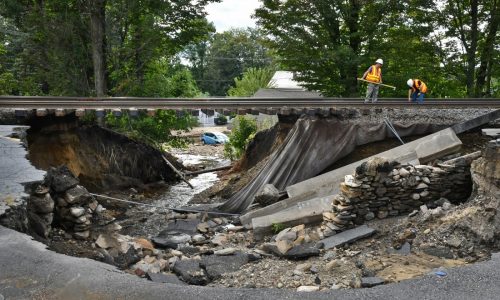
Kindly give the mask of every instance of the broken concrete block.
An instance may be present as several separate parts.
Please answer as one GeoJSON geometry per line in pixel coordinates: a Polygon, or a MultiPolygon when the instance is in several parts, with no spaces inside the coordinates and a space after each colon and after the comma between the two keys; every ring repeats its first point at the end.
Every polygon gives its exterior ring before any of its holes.
{"type": "Polygon", "coordinates": [[[348,230],[327,238],[320,241],[317,243],[318,248],[330,249],[341,246],[345,244],[351,243],[363,238],[367,237],[375,233],[377,230],[370,228],[366,225],[362,225],[353,229],[348,230]]]}
{"type": "Polygon", "coordinates": [[[331,197],[324,197],[322,198],[317,198],[307,201],[301,202],[288,209],[266,216],[259,217],[252,219],[252,226],[254,230],[254,235],[256,239],[261,239],[266,234],[270,232],[273,224],[282,224],[290,226],[301,224],[307,224],[317,222],[321,222],[323,218],[323,212],[330,211],[331,209],[331,197]]]}

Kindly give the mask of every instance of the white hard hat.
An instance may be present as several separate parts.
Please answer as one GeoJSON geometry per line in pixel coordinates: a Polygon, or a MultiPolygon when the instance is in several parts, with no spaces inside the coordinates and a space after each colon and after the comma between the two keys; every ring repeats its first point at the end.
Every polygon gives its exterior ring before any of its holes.
{"type": "Polygon", "coordinates": [[[413,83],[413,79],[408,79],[407,84],[409,87],[412,87],[414,82],[413,83]]]}
{"type": "Polygon", "coordinates": [[[378,63],[382,65],[383,65],[383,60],[379,58],[379,59],[376,60],[376,63],[378,63]]]}

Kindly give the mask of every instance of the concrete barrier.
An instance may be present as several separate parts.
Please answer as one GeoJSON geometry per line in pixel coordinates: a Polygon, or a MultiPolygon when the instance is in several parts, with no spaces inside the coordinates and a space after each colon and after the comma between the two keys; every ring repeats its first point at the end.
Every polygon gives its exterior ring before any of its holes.
{"type": "Polygon", "coordinates": [[[448,128],[430,135],[381,153],[332,171],[309,179],[287,187],[286,190],[290,197],[297,197],[305,193],[309,193],[314,190],[313,196],[318,197],[338,193],[339,189],[339,185],[344,179],[344,175],[353,174],[357,166],[373,157],[383,157],[403,163],[420,164],[424,164],[439,157],[454,153],[459,150],[462,144],[452,129],[448,128]]]}

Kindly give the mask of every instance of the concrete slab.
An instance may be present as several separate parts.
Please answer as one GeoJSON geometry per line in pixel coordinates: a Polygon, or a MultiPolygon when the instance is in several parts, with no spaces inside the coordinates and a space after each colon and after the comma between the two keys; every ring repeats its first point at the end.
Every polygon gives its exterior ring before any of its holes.
{"type": "Polygon", "coordinates": [[[373,157],[383,157],[396,160],[402,163],[420,164],[424,164],[434,159],[454,153],[460,149],[462,143],[450,127],[432,134],[400,146],[384,152],[377,154],[365,159],[329,172],[309,179],[287,187],[286,190],[290,197],[296,197],[307,192],[314,191],[314,196],[317,197],[338,193],[339,189],[339,185],[344,179],[345,175],[353,174],[357,166],[373,157]]]}
{"type": "Polygon", "coordinates": [[[488,136],[495,138],[499,137],[500,135],[500,128],[484,128],[486,129],[482,129],[482,134],[488,136]]]}
{"type": "Polygon", "coordinates": [[[306,201],[300,202],[289,208],[270,215],[254,218],[252,220],[252,226],[254,230],[254,235],[256,239],[260,239],[266,234],[271,232],[271,228],[273,224],[282,224],[288,226],[293,226],[303,224],[308,224],[322,221],[323,217],[322,216],[323,212],[330,211],[332,203],[332,197],[322,197],[306,201]]]}
{"type": "Polygon", "coordinates": [[[455,125],[451,127],[453,131],[457,134],[461,133],[466,131],[488,123],[492,121],[494,121],[500,118],[500,110],[496,110],[489,113],[480,116],[461,123],[455,125]]]}
{"type": "Polygon", "coordinates": [[[363,225],[352,229],[348,230],[322,240],[318,242],[317,246],[326,250],[341,246],[348,243],[352,243],[360,239],[370,236],[376,232],[376,230],[368,227],[367,225],[363,225]]]}
{"type": "Polygon", "coordinates": [[[298,203],[311,198],[314,193],[305,193],[296,197],[288,198],[262,208],[251,211],[240,216],[240,222],[247,228],[251,228],[252,219],[255,218],[272,214],[292,207],[298,203]]]}

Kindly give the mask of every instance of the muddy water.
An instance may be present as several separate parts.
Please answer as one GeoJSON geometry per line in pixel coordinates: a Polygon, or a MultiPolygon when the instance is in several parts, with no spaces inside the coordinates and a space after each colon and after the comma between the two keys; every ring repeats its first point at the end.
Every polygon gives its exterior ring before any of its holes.
{"type": "MultiPolygon", "coordinates": [[[[190,184],[195,188],[191,189],[185,182],[181,182],[171,187],[157,199],[152,203],[160,207],[170,208],[184,206],[193,198],[193,196],[205,190],[220,180],[215,172],[210,172],[195,176],[189,179],[190,184]]],[[[189,167],[203,168],[208,169],[223,166],[230,164],[230,161],[219,156],[211,156],[192,154],[181,152],[176,153],[172,153],[182,162],[184,166],[189,167]]]]}
{"type": "MultiPolygon", "coordinates": [[[[134,236],[142,236],[151,237],[156,236],[159,232],[165,228],[167,222],[166,215],[170,208],[185,206],[195,195],[210,187],[220,180],[218,176],[215,172],[210,172],[195,176],[189,179],[190,184],[195,188],[191,189],[185,182],[180,182],[170,187],[158,195],[146,202],[157,207],[145,206],[137,206],[133,207],[127,211],[125,216],[120,223],[123,228],[122,233],[134,236]]],[[[172,154],[182,161],[183,165],[187,167],[206,168],[213,168],[228,165],[230,162],[219,155],[206,155],[192,154],[181,151],[173,151],[172,154]]]]}

